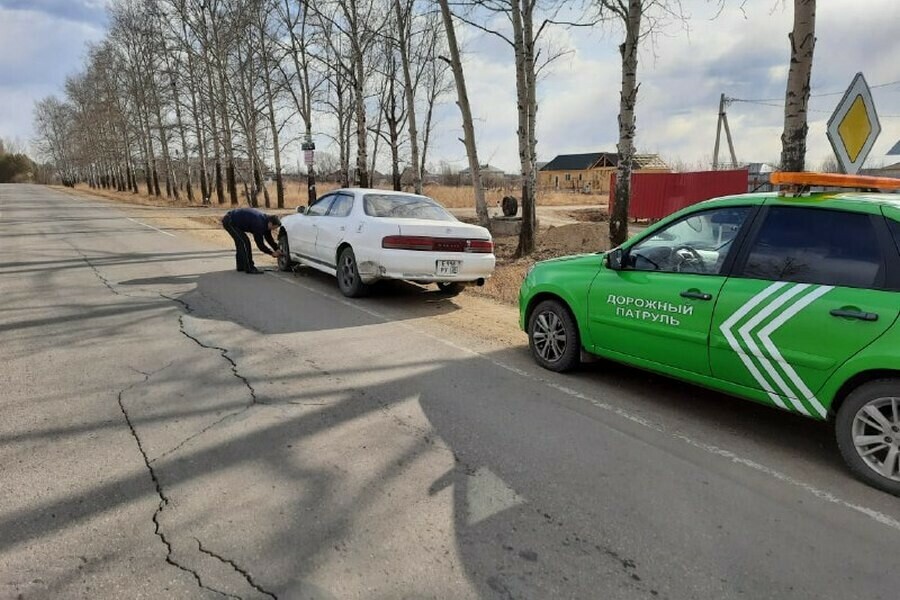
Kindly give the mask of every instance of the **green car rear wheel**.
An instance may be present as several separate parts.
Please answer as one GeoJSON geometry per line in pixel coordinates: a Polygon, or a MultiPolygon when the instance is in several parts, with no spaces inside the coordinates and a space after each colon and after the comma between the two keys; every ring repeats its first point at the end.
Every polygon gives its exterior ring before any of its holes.
{"type": "Polygon", "coordinates": [[[900,378],[870,381],[855,389],[840,406],[835,422],[835,430],[838,446],[845,461],[856,476],[867,483],[894,495],[900,496],[900,378]]]}

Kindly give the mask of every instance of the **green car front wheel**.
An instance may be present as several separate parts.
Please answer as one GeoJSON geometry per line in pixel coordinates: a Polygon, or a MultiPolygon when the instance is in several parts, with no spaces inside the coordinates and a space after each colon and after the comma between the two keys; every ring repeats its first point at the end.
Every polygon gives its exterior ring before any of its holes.
{"type": "Polygon", "coordinates": [[[549,370],[563,372],[571,370],[580,364],[581,343],[576,323],[568,308],[562,303],[556,300],[545,300],[538,304],[532,312],[528,324],[529,345],[534,358],[539,365],[549,370]]]}

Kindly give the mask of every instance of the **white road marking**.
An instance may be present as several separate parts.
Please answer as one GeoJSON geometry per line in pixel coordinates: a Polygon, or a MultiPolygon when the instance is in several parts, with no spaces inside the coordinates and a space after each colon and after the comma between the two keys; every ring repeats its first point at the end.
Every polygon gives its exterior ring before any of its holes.
{"type": "Polygon", "coordinates": [[[156,231],[165,235],[172,237],[176,237],[174,234],[167,232],[147,224],[136,220],[130,217],[124,217],[128,220],[138,224],[156,231]]]}
{"type": "Polygon", "coordinates": [[[524,503],[525,499],[521,496],[495,473],[488,468],[481,466],[469,478],[466,494],[467,498],[467,522],[470,526],[485,520],[500,512],[524,503]]]}
{"type": "Polygon", "coordinates": [[[684,434],[668,430],[663,426],[619,407],[611,405],[527,371],[502,362],[469,348],[465,347],[402,322],[392,320],[389,316],[345,299],[314,288],[299,281],[276,273],[271,273],[279,279],[298,286],[310,292],[377,318],[385,322],[419,334],[467,354],[481,358],[500,368],[539,383],[574,398],[588,402],[595,407],[615,414],[629,421],[678,440],[695,448],[754,470],[809,493],[823,501],[854,511],[896,531],[900,531],[900,521],[876,510],[845,500],[829,492],[755,461],[714,445],[698,441],[684,434]]]}

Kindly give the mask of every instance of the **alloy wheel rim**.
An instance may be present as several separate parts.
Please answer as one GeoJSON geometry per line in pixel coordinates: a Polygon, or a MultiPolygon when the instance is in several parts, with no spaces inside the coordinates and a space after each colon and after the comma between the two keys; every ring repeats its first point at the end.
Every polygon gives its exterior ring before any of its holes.
{"type": "Polygon", "coordinates": [[[353,259],[348,255],[343,258],[341,272],[341,279],[345,288],[351,288],[355,278],[353,270],[353,259]]]}
{"type": "Polygon", "coordinates": [[[554,311],[544,311],[536,316],[532,337],[536,351],[540,357],[551,363],[559,361],[565,353],[567,345],[567,334],[562,319],[554,311]]]}
{"type": "Polygon", "coordinates": [[[288,266],[288,249],[286,243],[281,243],[279,248],[282,254],[278,258],[278,262],[282,270],[288,266]]]}
{"type": "Polygon", "coordinates": [[[880,475],[893,481],[900,482],[900,397],[882,397],[870,401],[859,410],[854,417],[851,430],[853,443],[858,455],[868,467],[880,475]]]}

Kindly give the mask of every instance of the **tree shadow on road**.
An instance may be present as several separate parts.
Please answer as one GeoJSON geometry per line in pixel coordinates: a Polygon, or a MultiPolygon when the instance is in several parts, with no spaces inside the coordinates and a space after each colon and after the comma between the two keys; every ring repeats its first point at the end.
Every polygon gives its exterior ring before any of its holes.
{"type": "MultiPolygon", "coordinates": [[[[252,565],[255,577],[280,592],[310,589],[307,580],[323,562],[356,559],[355,551],[344,546],[361,528],[385,526],[359,520],[382,509],[387,497],[407,498],[400,515],[416,510],[415,503],[452,503],[452,546],[447,557],[458,556],[469,582],[481,597],[543,598],[556,596],[597,597],[616,589],[642,594],[657,592],[653,566],[633,559],[637,548],[615,515],[627,503],[629,518],[645,519],[658,532],[659,552],[668,554],[684,523],[698,536],[724,540],[720,521],[710,516],[716,481],[743,467],[722,461],[711,469],[690,459],[690,448],[682,448],[685,467],[668,472],[647,461],[655,452],[670,453],[678,444],[634,423],[496,367],[495,362],[513,364],[522,357],[519,350],[506,350],[482,357],[425,362],[409,357],[416,375],[380,376],[380,383],[361,387],[360,379],[384,371],[377,365],[322,371],[301,368],[281,374],[291,392],[272,404],[264,400],[254,411],[280,410],[280,416],[250,428],[226,421],[193,444],[154,463],[160,483],[183,507],[198,496],[227,497],[228,536],[215,523],[226,515],[215,513],[171,518],[188,532],[245,566],[252,565]],[[348,488],[348,467],[380,453],[388,458],[348,488]],[[236,491],[227,472],[263,472],[271,487],[257,483],[236,491]],[[415,396],[425,418],[424,426],[394,409],[415,396]],[[320,402],[308,389],[310,379],[326,380],[336,394],[320,402]],[[234,546],[235,532],[255,541],[247,547],[234,546]],[[279,514],[276,522],[259,522],[259,514],[279,514]],[[633,454],[638,446],[655,447],[649,454],[633,454]],[[409,473],[420,461],[426,462],[413,480],[409,473]],[[337,455],[346,462],[329,463],[337,455]]],[[[636,371],[599,366],[569,378],[547,375],[579,390],[614,389],[626,400],[638,397],[652,410],[678,403],[690,419],[802,456],[804,461],[841,469],[835,455],[822,452],[819,428],[809,421],[795,421],[762,406],[730,402],[719,395],[645,376],[636,371]]],[[[40,539],[153,493],[146,471],[138,473],[0,518],[0,551],[40,539]]],[[[172,420],[184,419],[191,407],[175,406],[149,420],[133,415],[138,433],[149,436],[172,420]]],[[[388,548],[369,558],[384,570],[397,569],[388,548]]],[[[236,403],[209,408],[210,416],[236,409],[236,403]]],[[[310,359],[328,364],[328,352],[312,353],[310,359]]],[[[753,500],[764,504],[773,500],[757,492],[753,500]]],[[[713,556],[697,556],[695,560],[714,565],[713,556]]],[[[610,398],[605,401],[630,409],[626,402],[610,398]]],[[[142,385],[152,395],[154,378],[142,385]]],[[[402,590],[417,595],[414,586],[402,590]]]]}

